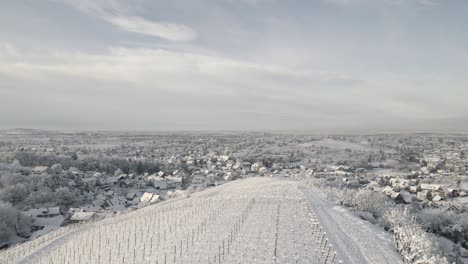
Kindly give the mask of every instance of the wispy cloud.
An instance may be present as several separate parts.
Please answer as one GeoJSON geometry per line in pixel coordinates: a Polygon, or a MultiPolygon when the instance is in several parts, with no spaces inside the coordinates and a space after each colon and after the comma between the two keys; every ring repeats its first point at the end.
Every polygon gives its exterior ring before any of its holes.
{"type": "Polygon", "coordinates": [[[0,42],[0,58],[11,57],[16,58],[20,56],[19,51],[11,44],[7,42],[0,42]]]}
{"type": "Polygon", "coordinates": [[[106,18],[106,20],[124,30],[131,32],[154,36],[158,37],[172,41],[184,42],[185,41],[190,41],[196,38],[196,34],[194,30],[184,25],[171,23],[167,23],[155,22],[147,20],[141,17],[133,16],[132,17],[126,16],[111,16],[106,18]]]}
{"type": "Polygon", "coordinates": [[[111,47],[106,54],[97,54],[78,52],[54,51],[48,52],[42,51],[32,56],[36,58],[40,56],[51,59],[50,62],[40,62],[42,59],[33,60],[28,56],[20,56],[18,60],[0,64],[0,73],[10,76],[27,80],[46,81],[57,76],[63,76],[70,78],[111,82],[116,81],[139,85],[143,87],[152,85],[153,80],[157,79],[163,89],[190,93],[204,91],[210,94],[228,93],[244,93],[243,87],[248,87],[249,92],[258,91],[260,95],[265,84],[270,88],[270,94],[275,96],[275,92],[297,88],[312,84],[333,85],[352,84],[358,81],[345,74],[307,69],[292,68],[279,65],[263,64],[240,60],[231,59],[220,56],[211,56],[193,53],[170,51],[162,49],[138,49],[119,47],[111,47]]]}
{"type": "Polygon", "coordinates": [[[354,4],[371,3],[378,2],[390,4],[395,5],[409,5],[413,4],[431,7],[439,6],[441,3],[437,0],[323,0],[327,2],[338,5],[345,6],[354,4]]]}
{"type": "Polygon", "coordinates": [[[439,6],[441,3],[437,1],[433,0],[417,0],[418,3],[422,5],[429,6],[439,6]]]}
{"type": "Polygon", "coordinates": [[[134,14],[132,4],[137,4],[139,1],[101,0],[62,0],[67,4],[83,12],[97,17],[114,25],[122,30],[126,31],[160,38],[171,41],[180,42],[193,41],[197,36],[196,31],[186,25],[168,22],[157,21],[153,21],[134,14]]]}
{"type": "MultiPolygon", "coordinates": [[[[334,117],[353,114],[360,118],[374,119],[377,114],[381,116],[399,116],[407,118],[433,116],[450,116],[459,109],[446,107],[444,112],[431,107],[434,103],[419,101],[416,107],[414,100],[409,96],[418,94],[420,86],[426,86],[426,83],[417,85],[398,75],[380,75],[363,78],[345,73],[321,71],[307,68],[295,68],[272,64],[263,64],[217,56],[211,56],[193,53],[171,51],[160,49],[112,47],[105,53],[95,53],[60,51],[30,51],[31,55],[21,55],[16,61],[0,62],[0,75],[7,76],[5,80],[18,79],[25,83],[34,83],[35,86],[54,87],[53,83],[68,84],[59,86],[53,91],[66,98],[70,90],[86,90],[85,94],[94,93],[94,89],[104,90],[106,94],[128,93],[163,99],[165,93],[175,94],[179,96],[221,100],[225,98],[242,98],[245,110],[277,114],[294,113],[298,116],[310,116],[318,114],[334,117]],[[46,63],[40,56],[51,59],[46,63]],[[364,106],[356,102],[367,102],[364,106]]],[[[449,102],[456,102],[450,95],[440,95],[437,90],[430,91],[426,89],[429,98],[441,98],[445,96],[449,102]]],[[[238,105],[229,103],[234,109],[238,105]]],[[[7,87],[1,80],[0,85],[7,87]]]]}

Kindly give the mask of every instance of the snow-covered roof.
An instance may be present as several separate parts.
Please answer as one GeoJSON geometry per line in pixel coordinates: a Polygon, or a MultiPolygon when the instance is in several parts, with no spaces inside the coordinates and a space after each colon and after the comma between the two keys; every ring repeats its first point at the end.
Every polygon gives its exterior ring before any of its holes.
{"type": "Polygon", "coordinates": [[[431,190],[436,191],[440,189],[441,187],[441,185],[437,184],[421,184],[420,187],[422,190],[431,190]]]}
{"type": "Polygon", "coordinates": [[[134,199],[136,197],[136,193],[134,192],[129,192],[126,196],[127,199],[134,199]]]}
{"type": "Polygon", "coordinates": [[[44,172],[49,168],[46,166],[37,166],[33,168],[32,171],[36,173],[40,173],[44,172]]]}
{"type": "Polygon", "coordinates": [[[59,215],[60,213],[60,207],[51,207],[47,209],[49,210],[48,211],[47,214],[52,215],[59,215]]]}
{"type": "Polygon", "coordinates": [[[87,177],[82,179],[83,182],[88,183],[94,182],[98,179],[96,177],[92,176],[91,177],[87,177]]]}
{"type": "Polygon", "coordinates": [[[153,193],[145,192],[140,198],[140,203],[149,203],[153,197],[154,195],[153,193]]]}
{"type": "Polygon", "coordinates": [[[51,218],[40,217],[36,218],[33,222],[33,226],[43,227],[46,226],[61,226],[63,223],[65,219],[62,215],[56,215],[58,216],[50,217],[51,218]]]}
{"type": "Polygon", "coordinates": [[[92,217],[96,215],[96,213],[94,212],[75,212],[70,218],[71,221],[89,221],[92,217]]]}
{"type": "Polygon", "coordinates": [[[172,182],[176,183],[180,183],[182,182],[182,178],[180,177],[179,177],[170,176],[166,177],[166,179],[171,181],[172,182]]]}
{"type": "Polygon", "coordinates": [[[47,208],[31,208],[33,209],[29,209],[26,213],[30,216],[32,217],[30,218],[35,218],[40,215],[40,216],[48,214],[47,213],[47,208]]]}

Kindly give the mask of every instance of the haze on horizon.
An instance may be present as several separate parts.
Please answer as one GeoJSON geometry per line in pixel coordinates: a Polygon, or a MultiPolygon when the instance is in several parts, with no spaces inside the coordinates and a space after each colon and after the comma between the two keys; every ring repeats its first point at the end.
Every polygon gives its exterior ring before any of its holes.
{"type": "Polygon", "coordinates": [[[468,2],[461,0],[299,0],[290,1],[270,0],[182,0],[164,1],[134,0],[50,0],[40,1],[18,0],[0,2],[0,129],[21,127],[45,129],[171,130],[298,130],[323,131],[468,131],[468,15],[468,2]]]}

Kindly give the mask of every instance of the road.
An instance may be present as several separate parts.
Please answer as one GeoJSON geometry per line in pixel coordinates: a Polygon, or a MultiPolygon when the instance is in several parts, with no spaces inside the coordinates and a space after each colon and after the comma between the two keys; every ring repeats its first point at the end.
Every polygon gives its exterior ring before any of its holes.
{"type": "Polygon", "coordinates": [[[361,219],[345,209],[324,200],[311,188],[303,186],[299,187],[312,207],[315,214],[323,229],[326,233],[329,240],[346,264],[396,264],[403,263],[399,255],[395,250],[393,245],[392,236],[379,228],[361,219]]]}

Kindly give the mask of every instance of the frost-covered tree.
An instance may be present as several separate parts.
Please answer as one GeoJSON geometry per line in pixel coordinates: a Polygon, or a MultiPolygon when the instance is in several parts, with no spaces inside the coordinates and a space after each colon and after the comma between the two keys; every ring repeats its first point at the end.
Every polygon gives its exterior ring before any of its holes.
{"type": "Polygon", "coordinates": [[[19,184],[11,185],[12,186],[7,186],[1,190],[0,191],[0,199],[6,202],[13,203],[11,204],[17,205],[22,203],[24,199],[28,196],[30,190],[26,184],[20,183],[19,184]]]}
{"type": "Polygon", "coordinates": [[[78,202],[79,198],[79,196],[75,193],[70,190],[66,187],[61,187],[56,190],[54,196],[56,200],[56,204],[61,206],[68,207],[73,205],[78,202]]]}
{"type": "Polygon", "coordinates": [[[15,229],[17,210],[12,207],[11,204],[0,202],[0,241],[3,241],[8,240],[9,237],[15,233],[15,229]]]}
{"type": "Polygon", "coordinates": [[[401,255],[406,264],[447,264],[449,263],[446,258],[438,254],[435,246],[432,242],[433,240],[430,235],[430,234],[423,230],[420,224],[418,224],[413,216],[411,216],[407,209],[395,208],[386,213],[385,217],[392,227],[394,234],[394,241],[396,249],[401,255]]]}
{"type": "Polygon", "coordinates": [[[351,201],[353,206],[362,211],[371,213],[376,218],[380,217],[384,214],[386,209],[391,202],[385,195],[379,192],[370,191],[370,190],[361,189],[353,195],[351,201]]]}
{"type": "Polygon", "coordinates": [[[20,236],[24,237],[28,237],[31,233],[32,227],[33,222],[30,216],[23,213],[18,213],[17,217],[16,230],[17,234],[20,236]]]}
{"type": "Polygon", "coordinates": [[[51,166],[49,170],[50,172],[51,173],[55,174],[59,174],[63,172],[63,169],[61,164],[55,164],[51,166]]]}

